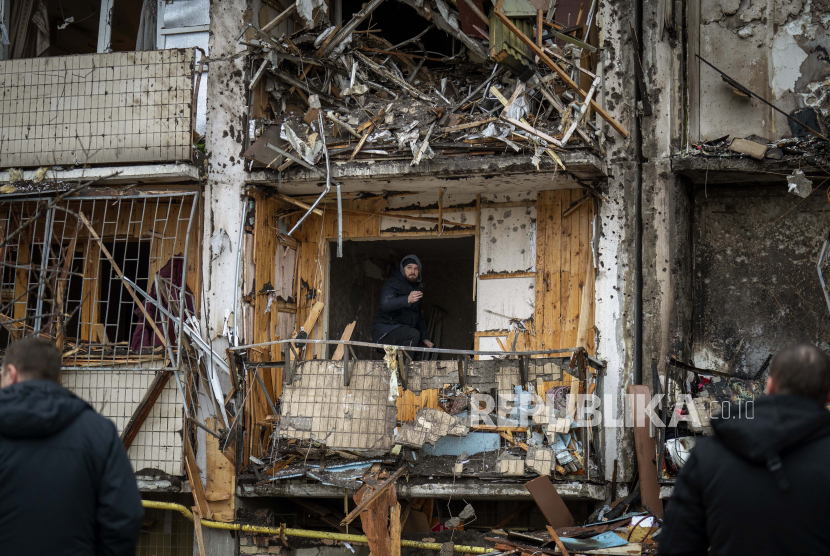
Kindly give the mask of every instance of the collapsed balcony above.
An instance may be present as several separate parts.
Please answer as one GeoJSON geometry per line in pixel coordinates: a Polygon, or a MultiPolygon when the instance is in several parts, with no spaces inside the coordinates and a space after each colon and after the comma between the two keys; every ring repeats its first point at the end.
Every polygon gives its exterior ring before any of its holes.
{"type": "Polygon", "coordinates": [[[575,150],[599,152],[600,122],[605,121],[624,137],[628,132],[594,101],[600,93],[601,79],[596,72],[602,58],[592,13],[585,24],[568,27],[547,19],[526,0],[511,3],[509,8],[458,1],[457,12],[441,0],[424,4],[372,1],[341,26],[330,23],[324,8],[313,18],[298,14],[299,31],[290,32],[290,16],[304,7],[297,3],[259,29],[250,24],[239,37],[250,48],[254,123],[246,155],[253,170],[288,172],[286,179],[350,178],[349,166],[387,161],[403,168],[445,163],[455,157],[480,157],[482,167],[493,163],[493,157],[520,158],[525,164],[513,171],[571,171],[569,158],[575,150]]]}

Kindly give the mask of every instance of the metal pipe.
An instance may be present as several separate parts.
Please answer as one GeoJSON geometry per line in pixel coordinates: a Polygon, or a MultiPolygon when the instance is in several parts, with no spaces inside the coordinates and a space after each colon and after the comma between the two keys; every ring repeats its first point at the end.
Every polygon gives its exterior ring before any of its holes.
{"type": "MultiPolygon", "coordinates": [[[[594,368],[604,369],[605,364],[591,356],[582,347],[566,348],[553,350],[533,351],[487,351],[459,350],[444,348],[426,348],[414,347],[405,347],[405,351],[411,351],[429,353],[440,353],[460,355],[514,356],[529,355],[548,355],[579,352],[583,352],[594,368]]],[[[280,344],[321,344],[379,348],[386,347],[382,344],[356,341],[300,339],[286,339],[228,348],[232,351],[269,346],[280,344]]]]}
{"type": "MultiPolygon", "coordinates": [[[[635,229],[634,248],[635,252],[634,285],[634,305],[633,372],[632,381],[637,386],[643,383],[643,268],[643,220],[642,216],[643,192],[643,183],[642,126],[640,117],[634,117],[634,135],[633,139],[635,164],[635,204],[634,211],[635,229]]],[[[634,13],[638,38],[642,36],[643,24],[643,9],[642,2],[634,2],[634,13]]],[[[635,86],[635,97],[637,101],[642,100],[642,94],[635,86]]],[[[633,53],[635,65],[637,62],[636,56],[643,56],[636,49],[633,53]]],[[[638,41],[638,50],[643,50],[642,41],[638,41]]]]}
{"type": "Polygon", "coordinates": [[[220,363],[225,371],[230,375],[230,369],[228,365],[201,337],[199,331],[193,329],[187,323],[183,323],[176,317],[172,315],[145,291],[128,278],[124,277],[123,280],[127,282],[135,291],[141,294],[159,310],[164,315],[174,321],[174,323],[182,327],[181,330],[189,336],[200,350],[207,354],[208,352],[212,353],[211,366],[214,358],[220,363]]]}
{"type": "MultiPolygon", "coordinates": [[[[42,323],[42,315],[43,301],[46,282],[45,274],[48,267],[49,254],[51,251],[52,232],[54,220],[54,208],[50,208],[47,213],[44,231],[44,237],[41,258],[41,264],[40,275],[38,281],[38,291],[37,295],[34,328],[34,332],[40,332],[42,323]]],[[[63,308],[58,308],[59,313],[63,308]]]]}
{"type": "Polygon", "coordinates": [[[291,230],[287,234],[289,237],[301,226],[304,221],[312,212],[324,197],[327,195],[331,188],[328,183],[323,193],[318,197],[308,210],[298,221],[291,230]]]}
{"type": "MultiPolygon", "coordinates": [[[[343,211],[342,206],[341,185],[338,181],[336,184],[337,208],[337,258],[342,257],[342,221],[343,211]]],[[[318,119],[322,141],[326,164],[326,172],[327,188],[330,188],[331,180],[331,175],[329,153],[326,143],[324,122],[321,110],[318,114],[318,119]]]]}
{"type": "Polygon", "coordinates": [[[181,325],[184,321],[184,311],[186,307],[187,273],[188,254],[189,250],[190,238],[193,223],[196,211],[197,204],[200,204],[200,197],[194,195],[191,205],[191,212],[186,232],[183,259],[182,282],[181,281],[179,304],[180,304],[179,317],[180,324],[179,329],[179,333],[177,336],[177,356],[176,367],[181,368],[181,359],[182,329],[181,325]]]}
{"type": "Polygon", "coordinates": [[[234,320],[233,327],[233,345],[238,347],[238,317],[237,312],[238,308],[239,288],[239,281],[241,254],[244,235],[245,221],[249,208],[250,201],[246,199],[243,205],[243,209],[240,224],[239,237],[237,247],[234,289],[233,300],[233,316],[234,320]]]}
{"type": "MultiPolygon", "coordinates": [[[[330,532],[288,528],[284,529],[272,527],[255,526],[244,524],[219,522],[200,518],[201,526],[209,528],[279,536],[280,535],[316,539],[324,539],[356,543],[369,543],[366,535],[358,535],[330,532]]],[[[173,503],[142,500],[142,505],[146,508],[176,511],[192,522],[194,518],[192,512],[182,505],[173,503]]],[[[407,540],[401,540],[401,547],[439,551],[444,546],[440,543],[431,543],[407,540]]],[[[453,550],[459,553],[484,554],[492,552],[490,548],[474,546],[454,545],[453,550]]]]}
{"type": "Polygon", "coordinates": [[[597,3],[597,0],[593,0],[591,6],[586,23],[584,36],[582,41],[587,43],[594,15],[595,15],[595,11],[597,3]]]}

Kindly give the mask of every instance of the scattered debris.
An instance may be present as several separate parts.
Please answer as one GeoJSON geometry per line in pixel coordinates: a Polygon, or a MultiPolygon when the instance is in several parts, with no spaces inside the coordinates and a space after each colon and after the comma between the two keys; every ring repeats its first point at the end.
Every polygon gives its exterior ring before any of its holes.
{"type": "Polygon", "coordinates": [[[813,191],[813,181],[807,178],[802,170],[796,168],[791,175],[787,176],[788,188],[788,192],[793,193],[805,199],[813,191]]]}
{"type": "Polygon", "coordinates": [[[728,150],[742,154],[746,154],[758,160],[762,160],[767,150],[767,146],[763,145],[751,140],[743,139],[734,139],[730,145],[728,150]]]}

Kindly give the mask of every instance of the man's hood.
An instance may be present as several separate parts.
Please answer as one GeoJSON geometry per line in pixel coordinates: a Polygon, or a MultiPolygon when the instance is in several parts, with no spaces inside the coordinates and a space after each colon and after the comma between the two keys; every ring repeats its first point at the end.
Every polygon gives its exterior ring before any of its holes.
{"type": "Polygon", "coordinates": [[[771,466],[777,459],[780,466],[780,457],[820,437],[830,435],[830,414],[824,406],[816,401],[805,397],[792,395],[771,395],[758,398],[749,406],[730,406],[729,416],[725,415],[712,419],[712,426],[717,437],[732,451],[756,464],[771,466]]]}
{"type": "Polygon", "coordinates": [[[409,259],[415,260],[419,271],[419,275],[416,281],[418,283],[422,282],[423,275],[423,271],[421,262],[419,258],[414,254],[410,254],[402,258],[399,267],[400,274],[408,281],[405,274],[403,262],[409,259]]]}
{"type": "Polygon", "coordinates": [[[42,438],[54,435],[70,425],[89,405],[65,388],[54,382],[42,380],[31,380],[18,383],[0,390],[0,436],[19,439],[32,438],[42,438]]]}

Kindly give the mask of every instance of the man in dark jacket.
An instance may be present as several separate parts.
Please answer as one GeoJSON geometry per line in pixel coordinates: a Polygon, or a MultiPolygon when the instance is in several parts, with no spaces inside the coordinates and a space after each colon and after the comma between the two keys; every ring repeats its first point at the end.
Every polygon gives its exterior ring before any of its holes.
{"type": "Polygon", "coordinates": [[[0,373],[0,553],[9,555],[54,556],[135,556],[143,510],[135,477],[123,445],[112,422],[96,413],[88,404],[60,385],[61,354],[52,342],[33,336],[15,342],[6,351],[0,373]]]}
{"type": "Polygon", "coordinates": [[[421,263],[417,255],[407,255],[401,262],[398,270],[394,271],[381,289],[380,308],[371,325],[372,338],[375,343],[403,346],[418,346],[422,344],[430,348],[435,345],[429,340],[425,321],[421,309],[423,293],[421,263]]]}
{"type": "Polygon", "coordinates": [[[682,468],[667,509],[663,528],[659,536],[659,554],[664,556],[697,555],[713,555],[752,555],[827,554],[830,550],[830,528],[826,522],[830,512],[830,413],[825,408],[830,392],[830,359],[816,347],[804,344],[788,347],[774,356],[767,384],[767,396],[755,400],[754,406],[731,406],[729,414],[712,420],[714,436],[699,439],[688,460],[682,468]]]}

